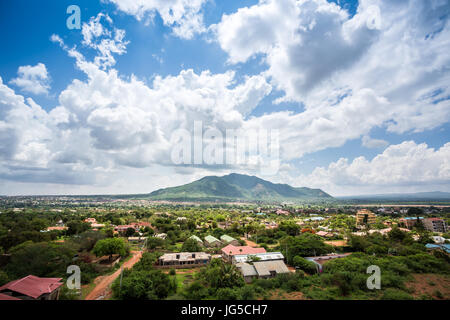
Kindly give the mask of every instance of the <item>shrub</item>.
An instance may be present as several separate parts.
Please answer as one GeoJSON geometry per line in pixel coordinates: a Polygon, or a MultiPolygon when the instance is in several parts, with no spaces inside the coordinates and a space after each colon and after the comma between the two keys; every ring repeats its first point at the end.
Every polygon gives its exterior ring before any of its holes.
{"type": "Polygon", "coordinates": [[[300,269],[310,274],[316,273],[317,269],[317,268],[316,264],[306,259],[299,256],[295,256],[293,259],[293,264],[295,267],[300,269]]]}
{"type": "Polygon", "coordinates": [[[382,297],[380,298],[383,300],[413,300],[413,297],[409,294],[403,291],[397,289],[391,288],[389,288],[385,290],[382,297]]]}

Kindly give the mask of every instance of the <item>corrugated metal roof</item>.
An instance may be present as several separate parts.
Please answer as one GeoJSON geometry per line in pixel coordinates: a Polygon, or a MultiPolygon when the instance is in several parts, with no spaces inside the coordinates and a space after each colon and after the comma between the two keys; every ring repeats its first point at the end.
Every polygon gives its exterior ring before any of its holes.
{"type": "Polygon", "coordinates": [[[243,275],[244,277],[249,276],[258,276],[258,274],[254,266],[246,263],[240,263],[236,265],[239,269],[243,275]]]}
{"type": "Polygon", "coordinates": [[[206,242],[207,241],[208,243],[219,242],[221,241],[213,236],[209,235],[204,238],[206,242]]]}
{"type": "Polygon", "coordinates": [[[219,238],[222,240],[226,242],[231,242],[235,240],[236,240],[236,239],[230,236],[226,235],[223,235],[219,238]]]}
{"type": "Polygon", "coordinates": [[[282,253],[278,252],[270,252],[266,253],[246,254],[234,255],[234,259],[237,263],[242,262],[247,262],[251,256],[255,256],[259,258],[261,261],[278,260],[284,260],[284,257],[282,253]]]}
{"type": "Polygon", "coordinates": [[[198,236],[194,235],[193,234],[190,238],[189,236],[189,239],[193,239],[197,241],[202,243],[203,242],[198,236]]]}
{"type": "Polygon", "coordinates": [[[0,287],[0,291],[8,290],[16,292],[31,297],[35,299],[39,297],[44,294],[52,292],[64,284],[61,282],[62,278],[41,278],[31,275],[8,283],[0,287]]]}
{"type": "Polygon", "coordinates": [[[284,273],[289,273],[289,270],[283,261],[279,260],[275,260],[277,261],[262,261],[254,262],[253,264],[259,276],[270,276],[272,271],[276,272],[277,274],[284,273]]]}

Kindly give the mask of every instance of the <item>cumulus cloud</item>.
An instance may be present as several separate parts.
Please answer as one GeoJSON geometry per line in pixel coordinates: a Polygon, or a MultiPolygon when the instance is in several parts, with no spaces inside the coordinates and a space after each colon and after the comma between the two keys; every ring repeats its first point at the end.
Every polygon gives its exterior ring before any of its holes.
{"type": "MultiPolygon", "coordinates": [[[[117,56],[126,53],[127,43],[124,30],[117,29],[108,15],[100,14],[83,24],[81,45],[70,47],[56,34],[50,38],[75,59],[76,65],[87,77],[83,80],[75,79],[59,94],[57,107],[46,112],[32,100],[19,95],[0,80],[0,179],[18,182],[47,183],[59,186],[66,184],[85,184],[122,192],[140,192],[142,186],[175,185],[215,172],[249,172],[250,167],[200,166],[195,168],[175,167],[170,155],[174,144],[171,134],[180,129],[191,135],[195,121],[201,121],[204,129],[215,128],[224,133],[228,128],[248,132],[262,130],[279,130],[281,165],[278,177],[278,182],[287,182],[297,168],[288,164],[306,154],[333,147],[340,147],[350,140],[361,138],[362,145],[368,148],[386,148],[386,141],[369,137],[371,130],[377,127],[398,133],[428,130],[447,122],[450,117],[450,97],[448,66],[450,61],[449,46],[448,3],[435,0],[428,7],[424,1],[415,0],[396,2],[360,1],[356,15],[352,17],[340,7],[323,0],[265,0],[254,6],[224,16],[219,24],[211,28],[223,49],[228,53],[230,64],[244,63],[250,59],[262,57],[267,67],[263,73],[244,77],[240,81],[233,70],[215,74],[207,70],[199,72],[187,69],[174,75],[156,76],[148,83],[134,76],[122,76],[114,67],[117,56]],[[301,112],[275,112],[256,117],[251,113],[275,88],[286,94],[278,101],[301,101],[305,107],[301,112]],[[95,56],[90,60],[85,52],[95,50],[95,56]]],[[[290,181],[296,184],[322,188],[335,194],[342,189],[360,191],[367,187],[373,188],[449,184],[448,143],[437,150],[411,141],[388,148],[372,160],[361,157],[354,160],[342,159],[290,181]]],[[[191,14],[199,18],[203,1],[187,3],[183,1],[128,1],[110,0],[117,4],[118,9],[142,19],[159,11],[166,25],[187,39],[204,28],[192,27],[187,21],[191,14]]]]}
{"type": "Polygon", "coordinates": [[[29,65],[25,66],[20,66],[18,69],[18,77],[11,80],[10,83],[15,85],[21,89],[22,91],[38,95],[39,94],[48,94],[50,87],[50,77],[46,67],[43,63],[39,63],[34,66],[29,65]]]}
{"type": "MultiPolygon", "coordinates": [[[[362,90],[371,90],[374,95],[390,103],[392,110],[384,115],[380,124],[389,131],[399,133],[432,129],[446,122],[450,115],[450,93],[448,67],[450,60],[450,27],[449,22],[450,5],[448,1],[434,0],[387,1],[367,0],[360,1],[356,13],[353,17],[337,5],[324,0],[261,0],[257,5],[240,9],[229,15],[224,15],[220,23],[211,27],[221,48],[228,53],[230,63],[243,63],[254,57],[260,58],[268,66],[264,74],[274,87],[283,92],[284,96],[274,102],[291,101],[302,102],[306,109],[323,108],[324,104],[335,106],[338,113],[346,97],[359,95],[362,90]]],[[[378,110],[373,109],[368,112],[378,114],[378,110]]]]}
{"type": "Polygon", "coordinates": [[[393,111],[392,105],[384,98],[377,96],[371,89],[365,89],[345,98],[338,104],[334,106],[324,103],[313,108],[297,114],[290,112],[278,112],[252,118],[245,123],[244,127],[250,129],[264,128],[271,129],[279,129],[281,156],[283,160],[290,160],[301,157],[306,154],[311,153],[331,147],[340,147],[347,141],[368,134],[373,127],[381,126],[385,120],[393,111]]]}
{"type": "Polygon", "coordinates": [[[115,4],[119,10],[131,15],[135,16],[138,21],[142,20],[151,21],[156,13],[158,13],[166,26],[171,27],[174,34],[181,38],[190,39],[196,34],[206,31],[203,21],[203,15],[201,11],[202,7],[208,0],[122,0],[104,0],[115,4]]]}
{"type": "Polygon", "coordinates": [[[0,86],[2,96],[0,101],[6,105],[1,110],[0,127],[3,163],[0,179],[16,181],[62,183],[66,179],[68,184],[94,184],[111,183],[111,177],[118,177],[120,172],[127,172],[141,168],[154,168],[158,166],[173,166],[170,155],[173,146],[171,140],[173,132],[182,128],[191,133],[194,121],[202,121],[205,130],[212,127],[223,130],[242,127],[245,117],[272,89],[263,76],[250,76],[237,84],[234,71],[214,74],[207,70],[197,74],[191,69],[183,70],[177,75],[164,77],[156,76],[150,85],[134,76],[122,77],[114,67],[114,55],[123,53],[125,48],[116,50],[126,43],[123,37],[117,38],[118,30],[111,27],[112,22],[109,17],[101,14],[82,25],[83,47],[70,47],[57,35],[52,35],[51,40],[59,44],[76,62],[76,66],[87,75],[85,81],[74,79],[58,96],[59,105],[47,112],[30,99],[26,100],[5,85],[0,86]],[[82,51],[94,48],[97,54],[92,61],[88,60],[82,51]]]}
{"type": "Polygon", "coordinates": [[[338,194],[344,191],[363,193],[382,189],[384,193],[393,192],[399,190],[403,192],[418,190],[425,188],[430,191],[443,189],[447,190],[450,182],[450,142],[437,149],[431,148],[425,143],[418,144],[413,141],[406,141],[397,145],[391,145],[371,160],[361,157],[356,158],[351,162],[346,158],[342,158],[335,162],[330,163],[328,167],[317,167],[311,174],[298,177],[297,182],[303,185],[320,187],[338,194]]]}

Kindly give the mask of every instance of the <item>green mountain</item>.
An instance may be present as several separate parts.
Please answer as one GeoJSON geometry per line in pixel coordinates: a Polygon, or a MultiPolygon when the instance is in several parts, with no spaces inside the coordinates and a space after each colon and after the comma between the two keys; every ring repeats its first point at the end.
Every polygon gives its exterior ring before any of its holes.
{"type": "Polygon", "coordinates": [[[237,174],[233,173],[222,177],[214,176],[208,176],[194,182],[180,186],[162,189],[150,193],[149,198],[156,200],[176,200],[181,201],[185,200],[198,201],[234,201],[238,200],[249,201],[288,201],[318,199],[331,200],[333,197],[319,189],[312,189],[304,187],[298,188],[285,184],[277,184],[252,176],[237,174]]]}

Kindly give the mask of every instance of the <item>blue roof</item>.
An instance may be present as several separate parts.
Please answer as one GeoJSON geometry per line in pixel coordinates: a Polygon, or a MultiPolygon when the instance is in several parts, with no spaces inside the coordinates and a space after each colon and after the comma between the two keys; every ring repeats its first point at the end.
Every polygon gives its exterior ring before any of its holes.
{"type": "MultiPolygon", "coordinates": [[[[417,217],[405,217],[403,218],[408,220],[417,219],[417,217]]],[[[420,219],[424,219],[424,217],[418,217],[420,219]]]]}
{"type": "Polygon", "coordinates": [[[448,253],[450,253],[450,244],[425,244],[426,248],[431,249],[441,249],[448,253]]]}

